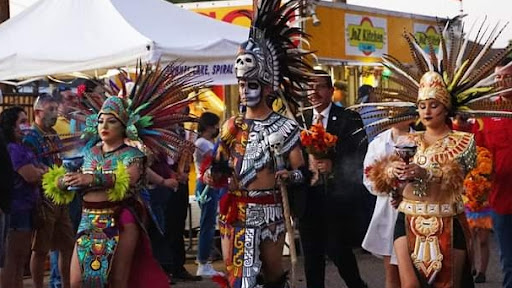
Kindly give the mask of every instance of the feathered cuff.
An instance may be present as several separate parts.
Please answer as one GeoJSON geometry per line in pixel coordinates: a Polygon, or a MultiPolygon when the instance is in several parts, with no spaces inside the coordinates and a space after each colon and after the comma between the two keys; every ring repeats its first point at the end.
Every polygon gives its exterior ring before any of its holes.
{"type": "Polygon", "coordinates": [[[130,180],[130,176],[125,166],[122,162],[118,162],[117,167],[113,174],[108,174],[113,178],[109,178],[112,182],[111,188],[107,192],[107,196],[109,201],[116,202],[124,200],[126,196],[127,191],[129,190],[130,180]]]}
{"type": "Polygon", "coordinates": [[[366,176],[372,183],[373,190],[378,194],[387,194],[395,190],[398,186],[398,180],[392,172],[392,167],[389,165],[393,162],[401,160],[398,156],[393,154],[391,155],[385,156],[376,161],[371,165],[366,167],[364,172],[366,176]]]}
{"type": "Polygon", "coordinates": [[[66,173],[65,167],[61,167],[53,166],[48,172],[43,175],[42,184],[44,191],[44,195],[58,205],[62,205],[70,203],[74,199],[75,193],[69,191],[60,183],[62,178],[66,173]]]}
{"type": "Polygon", "coordinates": [[[457,161],[448,161],[450,162],[443,163],[440,167],[441,173],[440,177],[441,188],[444,193],[449,192],[454,196],[459,194],[462,190],[463,183],[465,175],[461,166],[457,161]]]}

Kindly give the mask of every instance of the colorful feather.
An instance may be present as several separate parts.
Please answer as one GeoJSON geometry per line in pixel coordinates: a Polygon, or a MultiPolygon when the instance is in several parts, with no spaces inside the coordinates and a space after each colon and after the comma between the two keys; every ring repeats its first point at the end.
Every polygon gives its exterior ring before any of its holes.
{"type": "Polygon", "coordinates": [[[48,172],[43,175],[42,184],[44,191],[45,196],[50,199],[55,203],[59,205],[63,205],[68,204],[72,201],[75,196],[75,193],[70,191],[60,189],[58,183],[59,179],[67,173],[63,166],[59,167],[55,166],[50,168],[48,172]]]}

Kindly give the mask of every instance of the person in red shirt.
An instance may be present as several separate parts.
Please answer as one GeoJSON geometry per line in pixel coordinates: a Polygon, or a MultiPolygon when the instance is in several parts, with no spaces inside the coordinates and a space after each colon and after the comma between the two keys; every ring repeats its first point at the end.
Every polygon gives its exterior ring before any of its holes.
{"type": "MultiPolygon", "coordinates": [[[[490,251],[489,242],[490,235],[492,228],[492,224],[491,209],[487,199],[484,201],[465,197],[464,201],[465,205],[465,210],[466,216],[471,233],[473,246],[473,275],[475,276],[474,281],[476,283],[482,283],[486,282],[486,272],[488,264],[490,251]],[[477,201],[479,205],[475,205],[474,201],[477,201]]],[[[457,114],[452,123],[452,129],[457,131],[468,132],[478,131],[475,126],[479,127],[479,124],[475,122],[473,118],[469,119],[457,114]]]]}
{"type": "MultiPolygon", "coordinates": [[[[492,211],[492,217],[494,229],[500,248],[500,259],[504,277],[503,284],[503,288],[512,288],[512,184],[512,146],[508,143],[512,136],[512,119],[500,118],[483,118],[483,126],[475,125],[474,133],[476,139],[477,145],[485,147],[493,154],[494,170],[493,188],[489,197],[489,201],[492,211]]],[[[507,65],[512,59],[509,59],[500,66],[496,67],[496,79],[502,81],[512,81],[512,65],[507,65]]],[[[512,92],[507,92],[499,95],[497,101],[512,101],[512,92]]]]}

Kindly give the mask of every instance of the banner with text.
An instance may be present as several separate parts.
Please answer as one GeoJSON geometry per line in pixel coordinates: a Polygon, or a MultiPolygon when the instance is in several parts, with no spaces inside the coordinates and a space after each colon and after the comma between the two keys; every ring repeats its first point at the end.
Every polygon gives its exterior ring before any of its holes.
{"type": "Polygon", "coordinates": [[[437,30],[434,24],[430,24],[414,23],[413,32],[421,47],[425,52],[429,53],[430,49],[429,48],[429,40],[433,48],[437,54],[437,52],[439,47],[439,43],[441,38],[441,34],[437,30]]]}
{"type": "Polygon", "coordinates": [[[348,55],[368,57],[380,57],[384,54],[388,53],[387,28],[387,19],[385,18],[369,16],[365,15],[345,14],[345,54],[348,55]]]}
{"type": "Polygon", "coordinates": [[[197,63],[187,62],[176,66],[175,69],[176,72],[181,73],[190,71],[194,71],[193,73],[198,76],[198,80],[208,80],[212,81],[216,85],[227,85],[236,84],[237,80],[234,73],[234,59],[231,61],[223,61],[211,63],[197,63]]]}

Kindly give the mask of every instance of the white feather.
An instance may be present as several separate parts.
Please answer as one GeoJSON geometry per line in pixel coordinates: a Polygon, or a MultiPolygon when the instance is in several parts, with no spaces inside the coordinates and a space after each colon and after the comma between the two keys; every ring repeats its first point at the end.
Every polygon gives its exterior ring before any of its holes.
{"type": "MultiPolygon", "coordinates": [[[[478,88],[476,87],[479,87],[489,86],[495,83],[495,78],[497,75],[499,71],[496,71],[492,73],[492,74],[485,78],[481,80],[476,84],[472,87],[478,88]]],[[[509,63],[502,67],[500,70],[502,69],[506,69],[511,66],[512,66],[512,62],[509,62],[509,63]]]]}
{"type": "Polygon", "coordinates": [[[395,71],[402,75],[412,82],[415,86],[419,87],[419,83],[413,78],[404,71],[399,68],[387,59],[387,57],[383,56],[382,59],[384,63],[385,64],[389,66],[395,71]]]}
{"type": "MultiPolygon", "coordinates": [[[[459,49],[456,60],[455,65],[454,73],[456,73],[461,66],[462,64],[462,59],[465,53],[466,47],[469,41],[469,36],[473,30],[476,22],[474,22],[471,27],[469,32],[465,38],[463,44],[459,49]]],[[[482,22],[482,26],[485,22],[485,19],[483,24],[482,22]]],[[[462,28],[462,32],[463,34],[463,30],[462,28]]]]}
{"type": "Polygon", "coordinates": [[[429,71],[434,71],[434,67],[432,63],[432,60],[434,59],[430,59],[430,56],[419,46],[415,40],[414,39],[413,44],[414,48],[419,52],[422,57],[423,57],[427,64],[429,69],[429,71]]]}
{"type": "Polygon", "coordinates": [[[470,66],[466,71],[461,79],[461,83],[467,78],[476,66],[480,60],[485,55],[493,41],[490,40],[493,39],[499,24],[499,22],[492,30],[485,45],[481,51],[479,53],[473,62],[470,66]]]}

